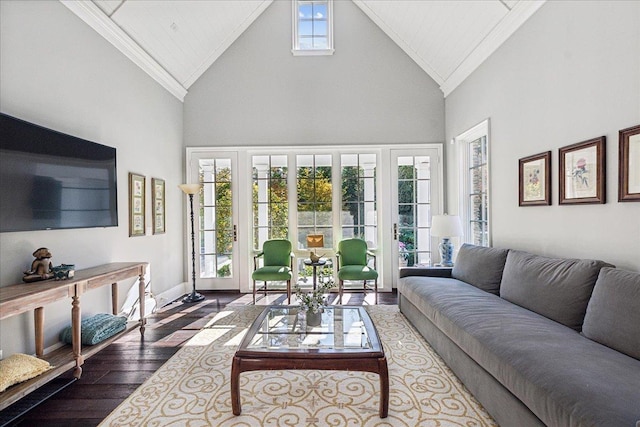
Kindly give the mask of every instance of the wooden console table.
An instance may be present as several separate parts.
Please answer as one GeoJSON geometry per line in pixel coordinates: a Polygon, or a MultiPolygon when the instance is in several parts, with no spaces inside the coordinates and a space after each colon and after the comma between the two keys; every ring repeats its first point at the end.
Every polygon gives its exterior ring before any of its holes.
{"type": "Polygon", "coordinates": [[[83,360],[96,353],[123,334],[138,326],[143,337],[146,322],[145,315],[145,283],[144,279],[147,263],[112,263],[76,271],[73,279],[54,281],[53,279],[32,283],[21,283],[0,288],[0,320],[33,310],[34,314],[35,344],[36,356],[48,361],[54,368],[33,379],[15,385],[0,394],[0,411],[42,385],[73,367],[75,378],[81,378],[83,360]],[[112,310],[113,314],[118,314],[118,282],[133,277],[139,278],[139,303],[140,321],[136,324],[130,324],[124,332],[90,347],[83,354],[81,343],[81,319],[80,296],[86,292],[111,283],[112,310]],[[72,345],[63,347],[44,355],[44,305],[67,298],[71,298],[72,345]]]}

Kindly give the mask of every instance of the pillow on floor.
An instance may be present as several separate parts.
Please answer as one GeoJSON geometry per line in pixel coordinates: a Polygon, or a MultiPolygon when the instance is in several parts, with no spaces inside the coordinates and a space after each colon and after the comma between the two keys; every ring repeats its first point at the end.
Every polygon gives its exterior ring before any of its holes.
{"type": "Polygon", "coordinates": [[[582,332],[586,337],[635,358],[640,360],[640,273],[611,268],[603,268],[600,272],[594,288],[593,294],[588,304],[582,332]]]}
{"type": "Polygon", "coordinates": [[[52,368],[49,362],[36,357],[18,353],[10,356],[0,361],[0,392],[2,392],[12,385],[28,380],[37,376],[52,368]]]}
{"type": "MultiPolygon", "coordinates": [[[[83,345],[94,345],[126,329],[126,317],[103,313],[81,320],[81,341],[83,345]]],[[[60,340],[67,343],[72,343],[72,335],[71,326],[67,326],[60,334],[60,340]]]]}

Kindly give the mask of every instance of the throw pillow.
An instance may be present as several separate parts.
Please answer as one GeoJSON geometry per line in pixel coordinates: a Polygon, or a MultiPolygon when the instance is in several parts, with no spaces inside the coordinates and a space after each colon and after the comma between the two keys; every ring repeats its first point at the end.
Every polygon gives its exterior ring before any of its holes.
{"type": "Polygon", "coordinates": [[[603,268],[600,272],[591,298],[587,308],[582,333],[588,338],[640,360],[640,273],[636,273],[619,269],[609,268],[603,268]]]}
{"type": "Polygon", "coordinates": [[[578,331],[581,329],[588,303],[601,268],[610,265],[602,261],[594,260],[564,259],[550,258],[510,249],[505,266],[500,291],[500,297],[578,331]]]}
{"type": "Polygon", "coordinates": [[[452,277],[465,282],[493,294],[498,295],[500,290],[500,286],[508,250],[478,246],[467,244],[463,244],[458,253],[452,272],[452,277]]]}
{"type": "Polygon", "coordinates": [[[12,355],[7,358],[0,360],[0,392],[2,392],[12,385],[28,380],[37,376],[52,368],[49,362],[36,357],[18,353],[12,355]]]}

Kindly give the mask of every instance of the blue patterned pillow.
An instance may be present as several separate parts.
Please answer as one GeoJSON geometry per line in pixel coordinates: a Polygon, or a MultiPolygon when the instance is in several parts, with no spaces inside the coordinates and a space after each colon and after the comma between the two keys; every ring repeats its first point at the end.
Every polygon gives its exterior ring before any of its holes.
{"type": "MultiPolygon", "coordinates": [[[[94,345],[122,331],[126,328],[126,317],[103,313],[82,320],[81,325],[81,341],[83,345],[94,345]]],[[[60,334],[60,340],[67,343],[72,343],[72,337],[71,326],[67,326],[60,334]]]]}

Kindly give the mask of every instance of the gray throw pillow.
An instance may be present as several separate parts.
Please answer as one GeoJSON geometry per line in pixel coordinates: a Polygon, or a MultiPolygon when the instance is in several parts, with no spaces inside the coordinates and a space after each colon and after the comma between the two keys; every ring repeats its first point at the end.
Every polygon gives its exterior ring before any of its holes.
{"type": "Polygon", "coordinates": [[[630,356],[640,361],[640,273],[636,273],[619,269],[609,268],[603,268],[600,272],[591,298],[588,305],[582,332],[586,337],[630,356]]]}
{"type": "Polygon", "coordinates": [[[508,251],[507,249],[502,249],[485,247],[468,244],[463,244],[458,253],[452,272],[452,277],[470,284],[487,292],[498,295],[504,267],[508,251]]]}
{"type": "Polygon", "coordinates": [[[549,258],[515,250],[510,250],[506,261],[500,289],[500,296],[509,301],[576,330],[580,332],[587,306],[601,267],[612,266],[602,261],[592,260],[564,259],[549,258]]]}

